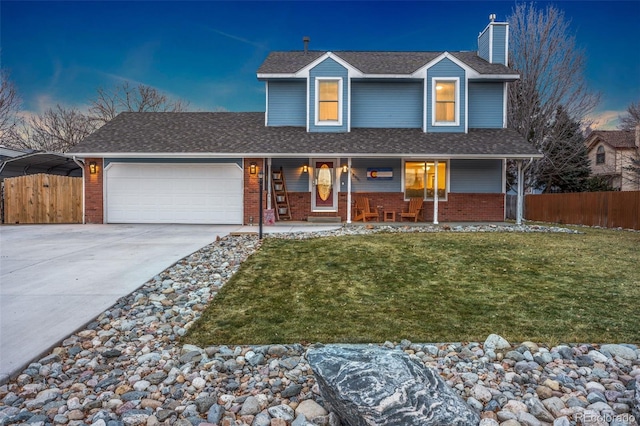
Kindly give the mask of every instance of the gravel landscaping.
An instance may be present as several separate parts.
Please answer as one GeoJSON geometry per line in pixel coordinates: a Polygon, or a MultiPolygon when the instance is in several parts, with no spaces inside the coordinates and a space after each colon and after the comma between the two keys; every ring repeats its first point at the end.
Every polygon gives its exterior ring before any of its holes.
{"type": "MultiPolygon", "coordinates": [[[[0,387],[0,425],[19,424],[46,425],[51,424],[111,426],[126,425],[231,425],[268,426],[339,425],[339,419],[325,404],[305,357],[309,344],[201,347],[179,344],[180,339],[224,284],[261,244],[255,235],[225,237],[183,259],[119,301],[84,329],[66,339],[48,355],[28,366],[19,376],[0,387]]],[[[436,369],[452,388],[472,407],[481,412],[481,425],[636,425],[640,407],[640,348],[630,344],[576,344],[547,347],[531,342],[507,342],[499,336],[491,335],[483,342],[435,343],[385,342],[381,346],[402,350],[415,360],[436,369]]],[[[306,238],[376,232],[577,232],[558,227],[480,225],[447,227],[350,227],[314,233],[270,234],[268,238],[306,238]]]]}

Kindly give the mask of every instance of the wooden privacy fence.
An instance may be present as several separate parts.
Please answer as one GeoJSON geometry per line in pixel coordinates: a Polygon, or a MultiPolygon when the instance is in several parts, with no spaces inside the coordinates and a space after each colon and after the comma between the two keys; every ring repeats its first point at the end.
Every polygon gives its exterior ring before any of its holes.
{"type": "Polygon", "coordinates": [[[43,174],[37,174],[4,179],[4,223],[11,224],[29,224],[82,223],[82,178],[43,174]]]}
{"type": "Polygon", "coordinates": [[[626,191],[622,192],[596,192],[529,195],[525,196],[525,216],[528,220],[567,224],[577,224],[591,226],[598,226],[610,228],[620,228],[640,230],[640,191],[626,191]]]}

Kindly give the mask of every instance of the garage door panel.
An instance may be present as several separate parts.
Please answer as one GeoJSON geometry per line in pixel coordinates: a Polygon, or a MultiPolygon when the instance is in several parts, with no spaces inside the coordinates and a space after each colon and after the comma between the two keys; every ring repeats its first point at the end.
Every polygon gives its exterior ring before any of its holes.
{"type": "Polygon", "coordinates": [[[187,223],[238,224],[242,223],[242,196],[243,192],[242,172],[236,164],[148,164],[112,163],[106,171],[106,205],[107,221],[111,223],[187,223]]]}

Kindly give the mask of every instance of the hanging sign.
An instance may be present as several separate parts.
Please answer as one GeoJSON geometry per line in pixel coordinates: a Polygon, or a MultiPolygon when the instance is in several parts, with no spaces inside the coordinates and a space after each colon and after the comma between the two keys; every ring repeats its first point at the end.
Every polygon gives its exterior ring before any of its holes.
{"type": "Polygon", "coordinates": [[[393,180],[393,169],[389,167],[382,167],[378,168],[367,168],[367,180],[393,180]]]}

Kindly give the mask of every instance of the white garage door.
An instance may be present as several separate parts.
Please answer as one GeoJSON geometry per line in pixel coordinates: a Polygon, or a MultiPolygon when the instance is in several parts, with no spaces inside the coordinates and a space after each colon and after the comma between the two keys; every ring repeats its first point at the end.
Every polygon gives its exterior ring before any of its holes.
{"type": "Polygon", "coordinates": [[[237,164],[148,164],[112,163],[105,169],[106,183],[106,223],[179,223],[202,224],[242,224],[243,202],[242,171],[237,164]]]}

